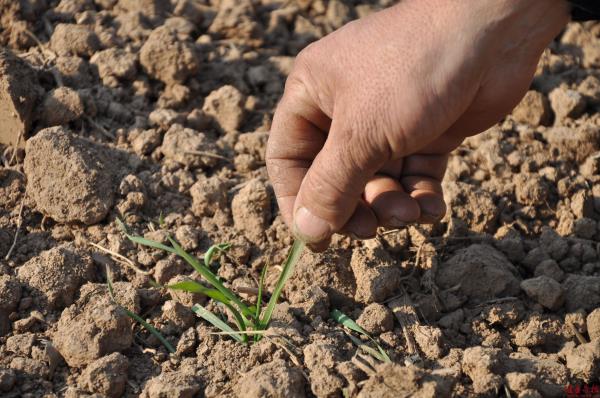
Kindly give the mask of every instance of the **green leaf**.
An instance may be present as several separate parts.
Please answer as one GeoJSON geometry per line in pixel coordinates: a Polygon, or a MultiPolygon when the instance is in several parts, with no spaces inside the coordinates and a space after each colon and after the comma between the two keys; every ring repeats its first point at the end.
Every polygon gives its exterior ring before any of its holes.
{"type": "Polygon", "coordinates": [[[209,268],[215,254],[219,254],[227,250],[231,247],[231,244],[227,243],[222,243],[224,244],[217,244],[212,246],[208,249],[204,255],[204,263],[207,268],[209,268]]]}
{"type": "Polygon", "coordinates": [[[192,309],[197,315],[211,324],[229,335],[237,341],[241,343],[245,343],[243,337],[239,334],[228,324],[222,320],[217,316],[199,304],[195,304],[192,309]]]}
{"type": "MultiPolygon", "coordinates": [[[[382,354],[381,351],[377,350],[363,342],[358,338],[348,333],[348,336],[358,348],[364,351],[375,358],[383,362],[391,362],[385,353],[382,354]]],[[[377,348],[381,349],[380,347],[377,348]]]]}
{"type": "Polygon", "coordinates": [[[255,308],[256,312],[256,319],[259,319],[261,310],[262,308],[262,299],[265,281],[267,271],[268,267],[267,263],[261,272],[259,284],[258,291],[257,299],[255,308]]]}
{"type": "Polygon", "coordinates": [[[128,239],[133,242],[139,244],[149,247],[166,251],[172,253],[177,253],[173,248],[152,240],[144,238],[140,236],[135,236],[129,234],[125,225],[121,220],[117,218],[116,221],[121,230],[122,230],[128,239]]]}
{"type": "Polygon", "coordinates": [[[174,353],[177,351],[173,347],[164,337],[158,330],[148,323],[142,318],[140,316],[124,307],[117,302],[115,297],[110,272],[107,266],[106,276],[107,274],[107,282],[109,295],[112,301],[120,308],[131,318],[139,323],[147,330],[157,338],[166,348],[170,353],[174,353]]]}
{"type": "Polygon", "coordinates": [[[391,362],[391,360],[386,352],[376,340],[353,320],[345,314],[338,310],[336,309],[331,311],[331,317],[338,323],[346,327],[351,330],[363,335],[369,339],[376,347],[379,354],[373,355],[373,353],[375,350],[359,340],[360,344],[358,344],[354,341],[355,337],[350,335],[351,339],[364,350],[368,352],[378,359],[384,362],[391,362]]]}
{"type": "Polygon", "coordinates": [[[293,273],[296,265],[303,252],[305,245],[305,243],[299,240],[295,240],[284,265],[283,264],[283,269],[276,284],[275,288],[264,313],[263,317],[259,324],[259,328],[265,329],[269,325],[274,309],[281,294],[284,286],[287,281],[293,273]]]}
{"type": "Polygon", "coordinates": [[[202,294],[215,300],[222,303],[227,304],[229,303],[229,299],[219,291],[215,289],[210,289],[199,283],[195,281],[191,280],[184,281],[169,285],[165,286],[169,289],[188,292],[193,293],[202,294]]]}
{"type": "MultiPolygon", "coordinates": [[[[261,272],[259,284],[258,291],[257,299],[255,307],[255,319],[259,320],[260,318],[262,307],[262,299],[265,281],[267,271],[269,264],[267,263],[261,272]]],[[[260,335],[258,334],[254,336],[255,343],[260,339],[260,335]]],[[[260,320],[259,323],[260,328],[260,320]]]]}
{"type": "Polygon", "coordinates": [[[196,258],[187,253],[176,241],[169,237],[168,238],[174,249],[176,254],[183,258],[187,262],[203,277],[215,288],[221,292],[230,302],[235,304],[245,316],[253,318],[254,314],[250,310],[235,294],[225,287],[215,274],[207,267],[199,262],[196,258]]]}
{"type": "Polygon", "coordinates": [[[347,315],[336,309],[331,311],[331,317],[338,323],[352,330],[368,337],[370,337],[368,333],[354,321],[349,317],[347,315]]]}

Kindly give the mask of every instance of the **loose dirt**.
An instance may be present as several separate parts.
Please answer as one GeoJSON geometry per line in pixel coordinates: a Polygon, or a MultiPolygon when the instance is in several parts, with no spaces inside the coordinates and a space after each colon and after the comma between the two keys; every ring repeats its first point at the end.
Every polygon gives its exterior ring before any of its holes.
{"type": "Polygon", "coordinates": [[[170,254],[134,246],[114,223],[120,216],[134,233],[165,243],[169,233],[197,257],[215,243],[231,242],[232,248],[216,270],[225,283],[247,295],[255,288],[263,266],[271,264],[266,286],[272,289],[292,239],[278,212],[265,168],[265,148],[273,112],[296,54],[308,44],[347,22],[389,5],[392,1],[284,0],[25,0],[0,2],[0,206],[0,395],[4,397],[313,397],[467,396],[559,397],[575,386],[600,387],[600,24],[570,24],[545,53],[529,92],[513,114],[483,134],[469,139],[452,154],[444,184],[448,213],[441,224],[381,232],[375,240],[359,242],[338,236],[325,254],[304,253],[276,311],[269,336],[249,348],[221,335],[189,310],[194,302],[218,309],[203,296],[154,288],[151,282],[172,283],[195,276],[190,266],[170,254]],[[383,365],[360,350],[329,314],[332,309],[341,309],[378,340],[394,362],[383,365]],[[111,300],[106,285],[107,271],[113,276],[116,300],[155,326],[178,351],[173,355],[111,300]]]}

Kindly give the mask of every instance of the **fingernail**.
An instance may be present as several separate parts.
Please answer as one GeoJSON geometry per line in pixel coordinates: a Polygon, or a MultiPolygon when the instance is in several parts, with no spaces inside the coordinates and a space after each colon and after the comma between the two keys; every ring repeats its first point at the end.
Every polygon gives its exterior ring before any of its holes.
{"type": "Polygon", "coordinates": [[[388,221],[389,226],[396,228],[400,228],[404,227],[408,225],[406,222],[402,221],[397,218],[392,216],[392,217],[389,218],[388,221]]]}
{"type": "Polygon", "coordinates": [[[332,234],[330,224],[313,214],[307,209],[305,207],[301,207],[296,211],[294,221],[294,233],[298,238],[307,243],[320,242],[328,238],[332,234]]]}

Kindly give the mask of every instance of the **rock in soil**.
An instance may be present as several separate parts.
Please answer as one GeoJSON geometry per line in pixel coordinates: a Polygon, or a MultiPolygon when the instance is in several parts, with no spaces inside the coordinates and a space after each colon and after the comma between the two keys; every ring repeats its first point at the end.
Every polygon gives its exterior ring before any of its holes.
{"type": "Polygon", "coordinates": [[[357,324],[370,333],[375,334],[380,334],[389,331],[393,329],[394,321],[393,314],[389,308],[379,303],[373,303],[364,308],[357,320],[357,324]]]}
{"type": "Polygon", "coordinates": [[[546,276],[539,276],[539,277],[523,280],[520,285],[527,295],[534,300],[545,307],[552,310],[558,310],[563,304],[565,299],[563,290],[561,285],[555,280],[546,276]]]}
{"type": "Polygon", "coordinates": [[[356,280],[356,288],[355,299],[360,302],[364,303],[381,302],[397,293],[400,286],[402,271],[387,252],[380,246],[369,247],[365,246],[354,249],[350,263],[356,280]]]}
{"type": "Polygon", "coordinates": [[[581,308],[587,311],[591,311],[599,307],[600,307],[600,276],[587,276],[570,274],[562,284],[562,286],[565,292],[565,306],[568,311],[572,312],[581,308]]]}
{"type": "Polygon", "coordinates": [[[89,364],[79,378],[78,383],[81,388],[87,391],[105,396],[109,398],[117,398],[122,396],[125,390],[127,379],[127,374],[129,363],[127,357],[122,354],[116,352],[107,356],[101,358],[89,364]]]}
{"type": "Polygon", "coordinates": [[[564,356],[566,361],[566,365],[572,376],[580,379],[587,383],[591,383],[600,377],[600,340],[596,339],[591,342],[574,347],[569,346],[564,348],[561,352],[564,356]]]}
{"type": "Polygon", "coordinates": [[[213,155],[218,154],[215,144],[204,134],[178,124],[174,124],[169,129],[164,137],[161,150],[167,159],[171,159],[188,167],[201,167],[206,168],[214,166],[218,160],[213,155]]]}
{"type": "Polygon", "coordinates": [[[140,63],[148,75],[169,85],[177,83],[183,83],[189,77],[198,71],[200,62],[193,44],[187,41],[178,39],[177,32],[165,26],[154,29],[140,51],[140,63]]]}
{"type": "Polygon", "coordinates": [[[563,87],[559,87],[552,91],[549,96],[552,107],[556,116],[556,122],[562,122],[567,118],[578,118],[584,110],[586,105],[585,100],[581,94],[574,90],[566,89],[563,87]]]}
{"type": "Polygon", "coordinates": [[[271,218],[271,193],[260,179],[253,179],[246,184],[233,198],[231,207],[235,227],[246,235],[252,241],[260,241],[264,239],[264,230],[266,229],[271,218]]]}
{"type": "Polygon", "coordinates": [[[499,297],[517,295],[520,290],[517,270],[511,262],[499,251],[488,245],[476,244],[459,251],[447,261],[441,265],[437,275],[437,283],[441,288],[446,289],[456,286],[460,286],[460,291],[464,294],[474,303],[480,302],[499,297]]]}
{"type": "Polygon", "coordinates": [[[39,98],[43,94],[43,90],[37,83],[37,73],[29,64],[19,58],[7,49],[1,47],[0,52],[0,144],[16,146],[24,147],[26,139],[34,117],[33,111],[39,98]]]}
{"type": "Polygon", "coordinates": [[[192,198],[192,211],[198,216],[213,216],[215,212],[224,210],[227,206],[227,181],[218,176],[211,176],[213,177],[199,179],[190,189],[190,194],[192,198]]]}
{"type": "Polygon", "coordinates": [[[17,307],[21,298],[22,290],[21,286],[16,279],[8,275],[0,275],[0,336],[2,336],[9,332],[10,326],[9,316],[17,307]]]}
{"type": "Polygon", "coordinates": [[[50,40],[50,46],[53,51],[60,55],[75,55],[85,57],[91,57],[100,47],[100,42],[96,34],[85,25],[69,24],[61,23],[56,26],[50,40]]]}
{"type": "Polygon", "coordinates": [[[300,398],[305,396],[304,386],[305,380],[300,370],[290,366],[285,362],[281,360],[275,360],[275,361],[265,364],[256,367],[239,379],[234,388],[235,393],[237,397],[242,398],[281,397],[300,398]]]}
{"type": "Polygon", "coordinates": [[[18,269],[18,277],[32,292],[40,307],[47,306],[52,309],[61,309],[72,304],[81,285],[95,279],[95,271],[91,257],[85,252],[70,244],[66,244],[43,252],[30,260],[18,269]]]}
{"type": "MultiPolygon", "coordinates": [[[[69,366],[76,367],[82,366],[102,357],[129,348],[133,341],[132,321],[123,309],[111,300],[105,285],[86,284],[82,287],[79,300],[63,311],[52,336],[52,341],[69,366]]],[[[139,300],[130,284],[114,283],[116,297],[120,304],[124,305],[134,312],[139,312],[139,300]]]]}
{"type": "Polygon", "coordinates": [[[35,200],[37,209],[59,222],[81,222],[88,225],[101,221],[108,213],[113,205],[116,188],[115,179],[119,171],[117,162],[107,154],[107,149],[79,137],[62,127],[53,127],[41,131],[34,137],[27,141],[24,169],[27,177],[27,194],[35,200]]]}
{"type": "Polygon", "coordinates": [[[417,397],[436,396],[449,396],[452,386],[452,382],[426,372],[414,367],[404,367],[397,364],[385,364],[377,366],[377,372],[368,378],[357,398],[381,397],[379,398],[395,398],[399,396],[413,396],[417,397]]]}
{"type": "Polygon", "coordinates": [[[512,115],[517,122],[529,124],[533,126],[542,125],[548,125],[551,120],[551,111],[549,102],[543,94],[532,90],[527,92],[527,93],[520,103],[513,111],[512,115]]]}
{"type": "Polygon", "coordinates": [[[41,112],[39,120],[42,126],[47,127],[63,125],[79,119],[84,115],[85,111],[84,103],[78,92],[68,87],[60,87],[47,93],[41,106],[41,112]]]}
{"type": "Polygon", "coordinates": [[[325,340],[326,341],[316,341],[305,346],[303,351],[304,357],[304,362],[309,371],[309,378],[312,392],[319,397],[339,396],[345,383],[336,370],[336,365],[342,361],[341,354],[337,346],[334,342],[325,340]]]}
{"type": "Polygon", "coordinates": [[[201,390],[201,385],[197,378],[191,375],[179,372],[165,372],[167,373],[162,373],[158,376],[151,379],[147,382],[140,396],[142,398],[169,398],[173,397],[184,398],[194,398],[201,390]]]}
{"type": "Polygon", "coordinates": [[[586,321],[587,328],[588,334],[591,340],[600,340],[600,308],[597,308],[588,315],[586,321]]]}
{"type": "Polygon", "coordinates": [[[111,48],[102,51],[96,52],[90,60],[90,63],[97,67],[100,78],[104,80],[112,77],[125,80],[132,80],[135,78],[137,71],[137,56],[124,50],[116,48],[111,48]]]}
{"type": "Polygon", "coordinates": [[[0,391],[5,392],[10,392],[15,384],[17,379],[14,370],[4,368],[0,368],[0,391]]]}
{"type": "Polygon", "coordinates": [[[244,114],[244,107],[245,97],[238,89],[230,85],[225,85],[210,93],[205,99],[203,110],[205,114],[214,118],[215,120],[224,131],[234,131],[238,130],[243,120],[244,114]]]}
{"type": "Polygon", "coordinates": [[[488,394],[495,390],[499,389],[502,383],[502,377],[498,374],[501,370],[501,364],[500,351],[494,348],[478,347],[470,347],[465,350],[463,354],[462,365],[463,372],[472,380],[475,394],[488,394]]]}

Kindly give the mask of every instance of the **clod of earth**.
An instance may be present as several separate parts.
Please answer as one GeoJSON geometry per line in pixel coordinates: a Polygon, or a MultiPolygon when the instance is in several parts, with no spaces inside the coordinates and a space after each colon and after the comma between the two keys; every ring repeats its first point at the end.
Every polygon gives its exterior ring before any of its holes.
{"type": "Polygon", "coordinates": [[[38,78],[36,71],[20,58],[7,49],[3,47],[0,51],[0,144],[24,147],[32,122],[34,108],[39,98],[43,94],[43,90],[37,83],[38,78]]]}

